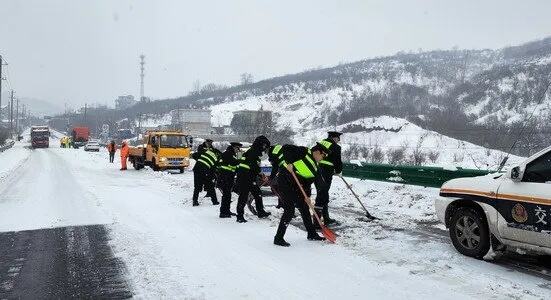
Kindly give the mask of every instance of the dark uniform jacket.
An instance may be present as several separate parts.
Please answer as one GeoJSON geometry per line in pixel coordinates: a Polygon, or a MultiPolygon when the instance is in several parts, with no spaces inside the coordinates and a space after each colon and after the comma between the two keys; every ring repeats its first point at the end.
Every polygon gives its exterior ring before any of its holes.
{"type": "Polygon", "coordinates": [[[315,161],[309,148],[300,146],[290,145],[285,145],[282,147],[283,161],[282,168],[285,168],[288,164],[292,164],[295,172],[299,180],[303,186],[309,188],[312,183],[313,183],[318,172],[318,165],[315,161]]]}
{"type": "Polygon", "coordinates": [[[228,147],[221,155],[220,163],[219,164],[219,168],[221,172],[230,172],[235,173],[236,169],[239,164],[240,163],[232,146],[228,146],[228,147]]]}
{"type": "Polygon", "coordinates": [[[243,153],[237,171],[238,181],[239,178],[254,181],[256,180],[256,177],[261,173],[260,163],[262,155],[263,155],[261,149],[253,145],[250,149],[243,153]]]}
{"type": "Polygon", "coordinates": [[[273,179],[277,173],[283,161],[282,150],[283,146],[281,145],[274,145],[269,148],[268,155],[268,159],[271,164],[272,168],[271,170],[270,179],[273,179]]]}

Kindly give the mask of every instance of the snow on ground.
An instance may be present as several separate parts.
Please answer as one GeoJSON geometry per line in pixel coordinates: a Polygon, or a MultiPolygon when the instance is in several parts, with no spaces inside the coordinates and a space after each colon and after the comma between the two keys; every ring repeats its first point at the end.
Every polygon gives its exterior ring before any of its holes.
{"type": "MultiPolygon", "coordinates": [[[[248,224],[237,224],[234,219],[218,219],[218,208],[205,199],[200,207],[191,207],[193,173],[175,174],[145,170],[120,172],[118,164],[108,164],[107,152],[87,153],[82,150],[53,148],[33,150],[27,161],[11,175],[17,177],[17,184],[8,186],[4,181],[0,182],[0,231],[30,229],[81,224],[108,224],[115,254],[125,262],[127,275],[137,298],[274,299],[336,298],[349,299],[382,298],[387,299],[460,299],[471,298],[540,299],[549,296],[544,280],[486,262],[463,257],[455,251],[446,237],[435,233],[435,217],[433,202],[438,192],[434,189],[349,179],[372,213],[383,220],[367,223],[355,219],[363,213],[339,179],[335,177],[331,206],[332,216],[342,221],[337,245],[307,241],[299,218],[294,220],[285,237],[293,246],[285,249],[271,244],[281,212],[275,209],[276,198],[266,197],[267,209],[274,214],[269,220],[259,220],[247,213],[248,224]]],[[[0,164],[7,158],[0,155],[0,164]]],[[[15,151],[29,151],[21,147],[15,151]]]]}

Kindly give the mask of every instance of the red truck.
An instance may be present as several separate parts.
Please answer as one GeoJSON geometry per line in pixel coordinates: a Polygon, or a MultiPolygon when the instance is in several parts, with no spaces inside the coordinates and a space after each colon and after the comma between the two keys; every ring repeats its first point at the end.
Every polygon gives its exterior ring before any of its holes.
{"type": "Polygon", "coordinates": [[[74,143],[75,147],[79,147],[84,145],[89,139],[90,135],[90,131],[88,127],[73,127],[71,134],[73,143],[74,143]]]}
{"type": "Polygon", "coordinates": [[[31,136],[31,146],[34,148],[41,148],[39,147],[48,148],[49,146],[49,140],[50,134],[48,126],[33,126],[32,125],[30,134],[31,136]]]}

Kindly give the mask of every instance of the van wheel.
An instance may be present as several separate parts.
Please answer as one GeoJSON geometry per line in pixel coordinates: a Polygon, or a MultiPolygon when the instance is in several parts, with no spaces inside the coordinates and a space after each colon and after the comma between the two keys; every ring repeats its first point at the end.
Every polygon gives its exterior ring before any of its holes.
{"type": "Polygon", "coordinates": [[[457,251],[464,255],[480,259],[489,251],[490,245],[490,239],[488,226],[485,217],[475,210],[467,207],[463,207],[458,209],[453,215],[451,221],[451,225],[449,231],[452,242],[457,251]]]}

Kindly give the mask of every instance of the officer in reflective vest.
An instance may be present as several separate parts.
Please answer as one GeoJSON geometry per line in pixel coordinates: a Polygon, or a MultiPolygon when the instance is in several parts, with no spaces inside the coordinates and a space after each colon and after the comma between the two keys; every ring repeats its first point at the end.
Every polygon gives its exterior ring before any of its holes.
{"type": "Polygon", "coordinates": [[[319,142],[322,145],[330,151],[330,154],[324,159],[320,161],[320,170],[319,175],[315,182],[317,193],[315,204],[317,212],[323,217],[325,226],[336,223],[336,220],[330,218],[328,210],[329,196],[329,192],[331,185],[333,175],[342,173],[342,167],[341,148],[338,144],[340,141],[341,132],[330,131],[327,138],[319,142]]]}
{"type": "Polygon", "coordinates": [[[242,143],[231,143],[223,153],[222,152],[219,168],[219,174],[217,180],[217,185],[222,191],[222,195],[219,218],[231,218],[232,214],[230,210],[231,199],[231,195],[232,191],[234,185],[235,173],[239,164],[239,160],[237,158],[237,154],[242,146],[242,143]]]}
{"type": "Polygon", "coordinates": [[[265,211],[260,188],[257,183],[257,177],[261,174],[260,162],[264,152],[267,152],[270,146],[270,141],[264,136],[258,136],[254,141],[251,147],[243,154],[237,169],[237,178],[236,183],[239,196],[237,206],[237,222],[244,223],[248,221],[244,218],[244,208],[248,200],[249,192],[254,197],[257,214],[259,218],[269,217],[270,213],[265,211]]]}
{"type": "Polygon", "coordinates": [[[312,222],[312,218],[308,206],[305,201],[304,197],[290,172],[294,172],[297,176],[299,183],[303,188],[309,197],[311,193],[311,185],[314,181],[317,175],[319,168],[319,163],[329,152],[324,146],[318,143],[312,148],[290,145],[284,145],[282,149],[284,163],[277,175],[279,190],[283,203],[284,210],[274,240],[274,244],[286,247],[291,245],[283,239],[287,228],[294,215],[295,207],[299,209],[304,225],[307,231],[307,240],[324,240],[324,238],[318,235],[312,222]]]}
{"type": "Polygon", "coordinates": [[[203,147],[201,151],[195,152],[192,156],[196,161],[195,165],[193,169],[194,177],[193,206],[199,206],[198,198],[199,194],[204,188],[207,193],[207,196],[211,197],[213,205],[218,205],[219,203],[214,188],[214,173],[220,157],[219,151],[207,143],[207,147],[203,147]]]}

